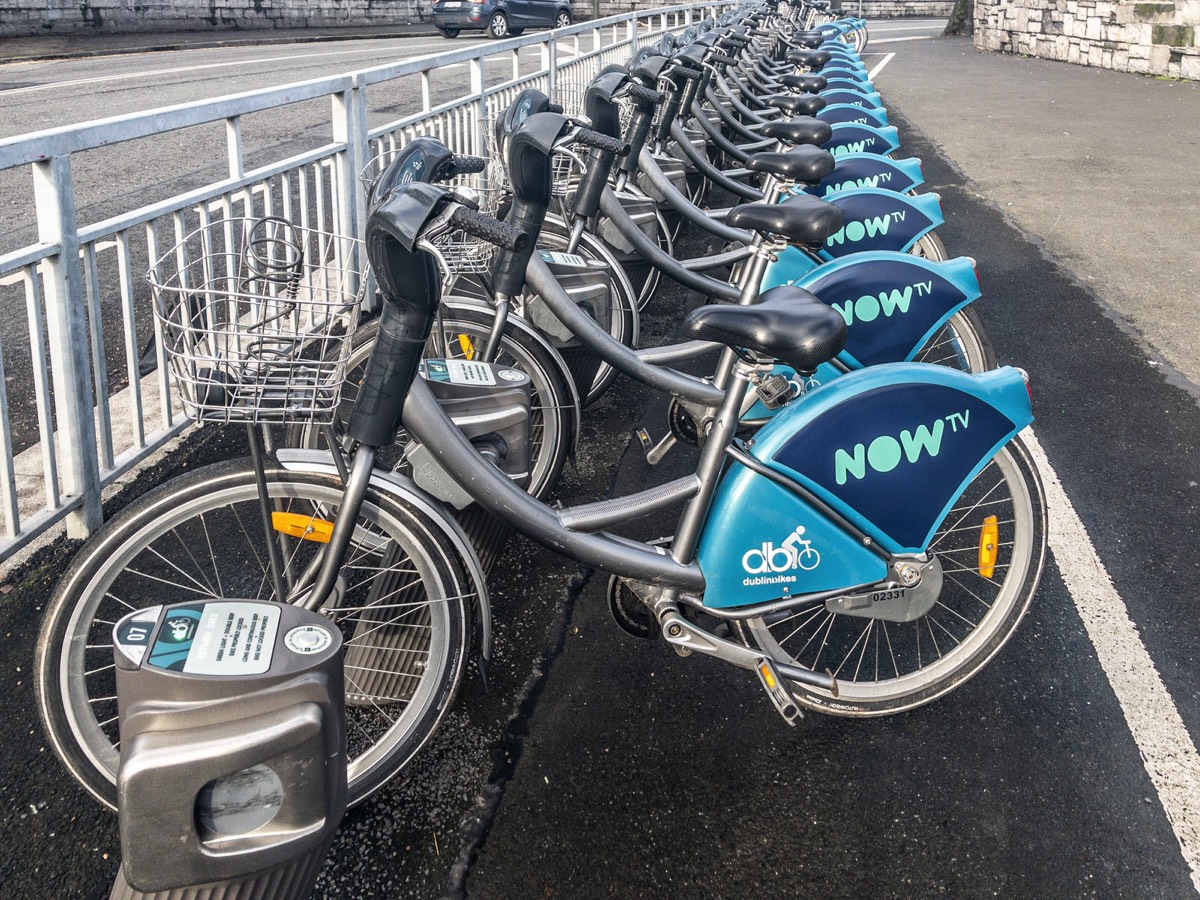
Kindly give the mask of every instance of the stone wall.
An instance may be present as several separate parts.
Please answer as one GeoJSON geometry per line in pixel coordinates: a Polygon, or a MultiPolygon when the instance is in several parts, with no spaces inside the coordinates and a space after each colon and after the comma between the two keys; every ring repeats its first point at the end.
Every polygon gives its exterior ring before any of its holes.
{"type": "Polygon", "coordinates": [[[432,0],[38,0],[0,0],[0,35],[107,33],[111,34],[168,31],[199,31],[347,26],[394,25],[428,20],[432,0]]]}
{"type": "Polygon", "coordinates": [[[1122,0],[975,0],[975,45],[983,49],[1022,54],[1130,72],[1200,79],[1200,0],[1147,0],[1122,0]]]}

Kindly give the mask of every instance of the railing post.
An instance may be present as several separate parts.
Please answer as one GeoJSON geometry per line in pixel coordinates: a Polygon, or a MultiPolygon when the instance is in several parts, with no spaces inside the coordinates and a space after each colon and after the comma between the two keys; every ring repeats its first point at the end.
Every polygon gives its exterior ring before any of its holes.
{"type": "Polygon", "coordinates": [[[54,402],[65,495],[80,497],[83,505],[66,516],[68,537],[84,538],[100,526],[102,518],[97,442],[93,408],[93,388],[89,364],[89,345],[84,310],[83,286],[71,163],[69,156],[57,156],[33,164],[35,199],[40,242],[59,246],[59,253],[42,261],[48,337],[55,398],[54,402]]]}
{"type": "Polygon", "coordinates": [[[479,155],[486,155],[486,143],[484,131],[485,126],[484,121],[487,115],[486,92],[483,74],[483,66],[482,59],[477,57],[469,61],[470,89],[476,100],[476,113],[474,127],[476,146],[480,150],[479,155]]]}
{"type": "Polygon", "coordinates": [[[556,77],[557,63],[557,39],[550,37],[547,43],[547,48],[548,58],[547,62],[548,72],[548,88],[547,93],[552,99],[555,98],[556,77]]]}
{"type": "MultiPolygon", "coordinates": [[[[337,230],[340,236],[362,239],[365,233],[366,211],[358,176],[365,165],[368,152],[367,121],[365,102],[365,89],[356,75],[349,90],[332,96],[333,112],[333,135],[335,142],[345,143],[345,150],[337,155],[337,179],[340,189],[337,230]]],[[[356,292],[359,286],[358,275],[366,260],[354,259],[347,282],[350,289],[356,292]]]]}

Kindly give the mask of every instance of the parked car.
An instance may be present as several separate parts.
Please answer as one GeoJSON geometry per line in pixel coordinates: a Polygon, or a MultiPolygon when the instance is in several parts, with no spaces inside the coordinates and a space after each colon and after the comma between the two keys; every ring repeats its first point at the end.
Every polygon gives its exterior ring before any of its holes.
{"type": "Polygon", "coordinates": [[[500,39],[519,35],[528,27],[542,27],[561,28],[572,24],[571,0],[484,0],[477,2],[470,0],[435,0],[432,10],[432,23],[446,38],[455,38],[464,30],[484,30],[489,37],[500,39]]]}

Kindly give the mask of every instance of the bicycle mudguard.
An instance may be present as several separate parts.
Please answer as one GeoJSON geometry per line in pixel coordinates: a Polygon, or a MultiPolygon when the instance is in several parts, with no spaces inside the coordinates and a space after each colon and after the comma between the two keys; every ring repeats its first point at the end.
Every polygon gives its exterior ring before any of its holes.
{"type": "Polygon", "coordinates": [[[845,104],[870,108],[883,108],[881,95],[877,92],[866,94],[851,90],[827,89],[821,92],[820,96],[826,99],[827,106],[845,104]]]}
{"type": "MultiPolygon", "coordinates": [[[[439,525],[456,550],[462,567],[470,576],[475,588],[479,615],[481,655],[485,661],[490,661],[493,629],[492,613],[484,569],[470,540],[460,524],[446,511],[446,507],[421,490],[408,478],[397,473],[375,468],[371,474],[371,488],[419,509],[439,525]]],[[[276,454],[279,463],[285,470],[339,476],[339,471],[328,451],[279,448],[276,454]]]]}
{"type": "MultiPolygon", "coordinates": [[[[790,283],[806,289],[841,313],[848,324],[848,342],[837,360],[852,370],[887,363],[911,361],[923,345],[960,309],[981,296],[973,259],[962,257],[943,262],[927,260],[907,253],[869,252],[854,255],[822,265],[790,283]]],[[[826,384],[843,374],[842,370],[824,363],[814,376],[817,384],[826,384]]],[[[769,419],[776,413],[758,401],[743,417],[749,421],[769,419]]],[[[774,372],[792,380],[795,376],[794,370],[780,364],[774,372]]]]}
{"type": "Polygon", "coordinates": [[[816,185],[802,187],[803,192],[822,197],[841,191],[869,187],[880,188],[899,193],[906,193],[923,184],[924,180],[920,159],[912,158],[898,160],[874,154],[845,154],[837,157],[833,171],[816,185]]]}
{"type": "Polygon", "coordinates": [[[849,123],[832,124],[833,137],[821,146],[836,156],[848,153],[858,153],[869,152],[883,155],[895,151],[900,145],[897,129],[893,126],[878,128],[869,125],[849,123]]]}
{"type": "Polygon", "coordinates": [[[1011,366],[976,376],[940,366],[900,363],[852,372],[788,405],[756,434],[751,452],[755,460],[802,489],[862,532],[856,536],[838,527],[805,498],[764,475],[735,463],[722,478],[701,538],[697,558],[706,580],[705,605],[726,608],[764,602],[783,596],[839,590],[877,583],[887,577],[885,560],[866,546],[863,535],[888,554],[923,552],[948,510],[998,450],[1033,420],[1024,374],[1011,366]]]}
{"type": "Polygon", "coordinates": [[[829,194],[823,199],[835,205],[843,212],[844,224],[842,229],[828,238],[820,253],[824,258],[834,258],[869,250],[909,251],[918,239],[944,222],[937,193],[908,195],[877,188],[856,188],[829,194]]]}
{"type": "Polygon", "coordinates": [[[826,90],[845,90],[865,94],[879,93],[872,87],[853,78],[841,77],[835,75],[827,80],[827,86],[826,90]]]}
{"type": "Polygon", "coordinates": [[[827,84],[836,87],[839,81],[849,81],[855,83],[858,89],[867,92],[876,92],[876,88],[866,76],[865,70],[859,71],[839,63],[839,64],[827,66],[821,70],[820,74],[827,79],[827,84]]]}
{"type": "Polygon", "coordinates": [[[815,117],[832,125],[844,123],[870,125],[877,128],[883,128],[888,126],[888,122],[886,110],[882,108],[874,108],[849,104],[839,103],[832,106],[828,105],[816,113],[815,117]]]}

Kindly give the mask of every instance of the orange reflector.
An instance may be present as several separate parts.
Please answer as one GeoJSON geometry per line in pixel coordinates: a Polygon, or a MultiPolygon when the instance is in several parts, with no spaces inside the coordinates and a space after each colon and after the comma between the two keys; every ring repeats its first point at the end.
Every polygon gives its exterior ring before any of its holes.
{"type": "Polygon", "coordinates": [[[473,360],[475,353],[473,343],[469,335],[460,332],[457,338],[459,345],[468,361],[473,360]]]}
{"type": "Polygon", "coordinates": [[[763,664],[758,666],[759,672],[768,690],[772,690],[776,688],[777,683],[768,665],[763,664]]]}
{"type": "Polygon", "coordinates": [[[986,578],[992,578],[998,554],[998,532],[997,517],[993,515],[985,518],[981,529],[978,559],[979,574],[986,578]]]}
{"type": "Polygon", "coordinates": [[[325,520],[315,518],[310,515],[296,513],[272,512],[272,527],[277,531],[299,539],[315,541],[325,543],[329,541],[333,530],[333,523],[325,520]]]}

